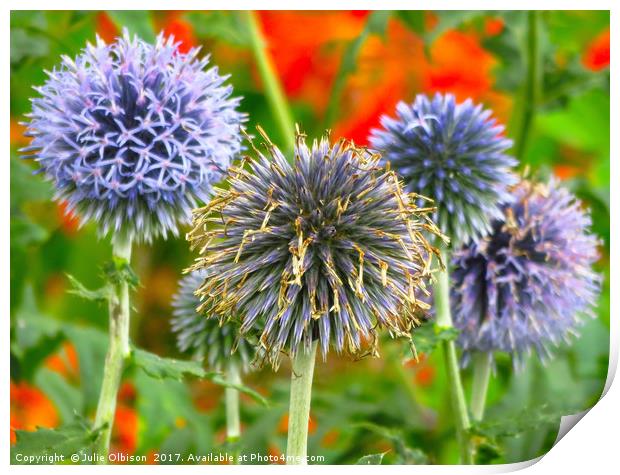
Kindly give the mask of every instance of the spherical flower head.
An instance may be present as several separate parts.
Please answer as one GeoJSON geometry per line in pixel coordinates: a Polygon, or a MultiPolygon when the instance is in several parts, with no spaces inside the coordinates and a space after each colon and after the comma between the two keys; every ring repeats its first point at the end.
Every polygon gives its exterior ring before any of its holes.
{"type": "Polygon", "coordinates": [[[293,166],[265,136],[269,158],[260,152],[243,167],[230,169],[229,189],[219,191],[206,207],[194,211],[194,230],[188,235],[193,247],[202,251],[195,267],[205,271],[205,283],[200,292],[207,305],[212,305],[217,313],[241,316],[241,334],[254,333],[261,344],[260,350],[276,368],[281,353],[307,352],[314,341],[318,340],[324,358],[330,348],[353,355],[376,354],[376,332],[383,327],[394,336],[409,337],[420,303],[416,296],[424,292],[425,279],[430,271],[432,249],[422,232],[438,232],[425,210],[417,208],[412,196],[404,193],[396,174],[379,167],[379,157],[342,139],[331,147],[327,137],[309,147],[303,135],[297,134],[293,166]]]}
{"type": "Polygon", "coordinates": [[[74,59],[64,56],[61,65],[50,72],[44,85],[34,89],[41,95],[33,100],[26,134],[33,137],[31,145],[23,150],[38,162],[43,173],[55,185],[57,199],[66,200],[69,212],[76,213],[83,223],[94,219],[101,234],[111,233],[140,241],[149,241],[158,235],[177,234],[178,222],[189,222],[192,208],[209,199],[210,183],[219,180],[233,158],[241,149],[240,125],[246,117],[237,110],[239,99],[231,98],[232,89],[214,67],[207,70],[208,57],[197,59],[199,49],[193,49],[186,54],[180,53],[172,37],[166,40],[161,34],[153,46],[125,32],[123,37],[108,45],[98,38],[95,46],[90,44],[74,59]]]}
{"type": "Polygon", "coordinates": [[[244,339],[239,337],[237,325],[233,322],[223,322],[214,315],[196,311],[202,301],[194,294],[203,284],[205,277],[203,271],[194,271],[181,279],[178,291],[174,297],[172,305],[174,309],[172,323],[172,328],[177,338],[177,345],[180,351],[192,353],[196,358],[203,359],[209,368],[218,371],[225,370],[231,361],[239,364],[247,372],[254,353],[253,349],[244,339]]]}
{"type": "Polygon", "coordinates": [[[401,102],[396,107],[397,118],[383,116],[381,120],[382,129],[373,129],[369,140],[373,148],[379,151],[404,179],[409,189],[434,199],[438,211],[434,217],[443,233],[450,237],[454,246],[489,233],[491,220],[501,218],[500,204],[510,198],[508,187],[518,181],[510,170],[517,162],[505,152],[513,144],[501,135],[504,129],[491,118],[491,111],[483,109],[482,105],[476,105],[470,100],[457,104],[454,96],[437,94],[432,100],[423,95],[418,95],[412,105],[401,102]]]}
{"type": "Polygon", "coordinates": [[[466,363],[472,351],[494,352],[501,351],[511,353],[516,366],[520,366],[524,356],[535,350],[544,361],[550,356],[550,348],[570,336],[582,322],[582,316],[594,316],[593,310],[600,288],[600,278],[591,267],[598,258],[598,239],[589,232],[591,221],[590,216],[572,194],[553,180],[547,184],[534,184],[524,180],[512,190],[514,201],[503,208],[503,219],[493,221],[493,233],[479,242],[467,245],[453,254],[452,285],[452,305],[454,312],[454,325],[461,330],[458,342],[463,349],[466,363]]]}

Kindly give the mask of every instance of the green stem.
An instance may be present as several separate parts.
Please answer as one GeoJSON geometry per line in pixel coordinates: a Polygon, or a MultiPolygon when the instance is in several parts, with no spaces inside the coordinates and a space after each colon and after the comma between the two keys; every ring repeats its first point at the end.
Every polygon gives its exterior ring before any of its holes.
{"type": "Polygon", "coordinates": [[[518,160],[522,160],[527,144],[536,109],[539,101],[541,77],[541,61],[539,43],[539,34],[540,12],[536,11],[529,11],[527,14],[527,26],[525,50],[526,50],[526,77],[522,89],[522,93],[519,106],[520,114],[518,126],[517,138],[515,154],[518,160]]]}
{"type": "Polygon", "coordinates": [[[242,12],[245,17],[250,37],[252,49],[263,84],[268,102],[271,108],[282,138],[288,151],[293,151],[295,143],[295,135],[294,120],[283,90],[282,86],[276,73],[271,59],[265,46],[265,41],[260,28],[257,17],[255,12],[252,11],[242,12]]]}
{"type": "MultiPolygon", "coordinates": [[[[125,280],[113,285],[114,292],[109,301],[109,344],[105,362],[103,378],[94,426],[102,429],[95,443],[95,451],[98,463],[106,463],[108,457],[111,434],[115,415],[117,395],[125,361],[130,356],[129,337],[130,305],[129,300],[129,284],[125,280]]],[[[114,239],[113,244],[113,254],[116,259],[130,261],[132,243],[130,239],[114,239]]]]}
{"type": "Polygon", "coordinates": [[[314,341],[309,352],[305,352],[303,349],[293,358],[292,367],[288,430],[287,451],[287,464],[292,465],[306,465],[308,427],[310,410],[312,383],[317,349],[317,341],[314,341]]]}
{"type": "MultiPolygon", "coordinates": [[[[449,383],[449,390],[453,413],[455,418],[457,437],[460,449],[460,461],[464,464],[473,464],[473,452],[469,432],[470,422],[458,365],[458,360],[454,340],[443,340],[442,345],[445,365],[449,383]]],[[[449,271],[447,266],[445,271],[440,273],[435,284],[434,293],[436,316],[436,325],[439,330],[449,329],[453,327],[450,308],[449,291],[449,271]]],[[[448,267],[449,259],[449,253],[442,248],[442,260],[448,267]]]]}
{"type": "Polygon", "coordinates": [[[473,357],[473,380],[471,406],[472,416],[475,421],[480,421],[483,419],[487,393],[491,369],[492,357],[492,353],[482,352],[478,352],[473,357]]]}
{"type": "MultiPolygon", "coordinates": [[[[227,387],[225,391],[226,421],[227,427],[227,442],[235,447],[239,440],[241,434],[240,423],[240,414],[239,391],[233,388],[227,387]]],[[[241,378],[239,368],[237,362],[232,359],[229,362],[227,373],[227,379],[229,383],[241,385],[241,378]]],[[[237,463],[238,452],[236,448],[233,452],[233,463],[237,463]]]]}

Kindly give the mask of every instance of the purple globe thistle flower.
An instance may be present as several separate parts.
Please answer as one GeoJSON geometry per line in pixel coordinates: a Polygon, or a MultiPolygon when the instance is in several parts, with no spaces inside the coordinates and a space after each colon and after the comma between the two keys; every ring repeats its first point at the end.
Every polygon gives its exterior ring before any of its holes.
{"type": "Polygon", "coordinates": [[[492,352],[501,351],[511,353],[516,366],[520,366],[525,355],[534,349],[544,361],[550,356],[550,346],[568,338],[582,322],[582,316],[594,316],[593,310],[600,288],[600,277],[592,269],[593,263],[597,261],[599,240],[589,232],[591,221],[590,216],[572,194],[553,180],[548,184],[534,184],[524,180],[513,189],[514,202],[503,207],[503,219],[493,221],[493,233],[479,242],[467,245],[453,255],[452,284],[452,303],[454,311],[454,325],[461,330],[458,342],[463,349],[466,364],[472,351],[492,352]]]}
{"type": "Polygon", "coordinates": [[[173,310],[172,328],[176,335],[178,349],[183,352],[190,352],[199,359],[204,359],[209,368],[218,371],[224,370],[231,359],[238,362],[246,372],[254,354],[252,346],[244,339],[238,336],[238,326],[233,322],[224,322],[212,315],[210,319],[204,312],[198,313],[197,309],[202,303],[195,293],[203,284],[205,277],[204,271],[196,271],[187,275],[180,281],[178,291],[173,300],[173,310]]]}
{"type": "Polygon", "coordinates": [[[408,336],[416,321],[416,311],[423,305],[416,297],[425,291],[425,278],[429,275],[433,250],[422,232],[440,233],[427,215],[431,210],[418,208],[413,197],[403,192],[396,174],[379,166],[379,157],[342,139],[331,147],[326,137],[308,147],[304,136],[297,134],[294,165],[290,164],[276,147],[265,137],[270,158],[257,150],[257,159],[248,159],[248,167],[230,168],[229,189],[218,190],[209,205],[194,211],[194,229],[187,235],[193,248],[199,248],[201,256],[193,268],[204,270],[205,282],[199,291],[206,305],[221,315],[240,315],[240,333],[257,335],[261,346],[260,350],[275,368],[283,351],[294,357],[301,350],[307,352],[317,339],[325,359],[330,347],[336,351],[358,356],[366,352],[376,354],[376,332],[383,327],[394,336],[408,336]]]}
{"type": "Polygon", "coordinates": [[[177,221],[188,222],[198,202],[208,200],[211,183],[219,180],[223,172],[240,149],[240,124],[246,119],[237,109],[240,99],[231,97],[232,87],[224,84],[226,77],[219,75],[216,67],[207,69],[209,58],[197,59],[199,48],[181,54],[172,38],[166,39],[160,34],[154,46],[124,31],[124,36],[109,46],[98,38],[95,45],[89,44],[74,60],[64,55],[61,65],[51,71],[45,84],[35,89],[41,96],[34,98],[26,135],[33,137],[31,145],[23,150],[39,163],[44,174],[57,187],[56,199],[67,200],[69,212],[75,212],[83,221],[96,220],[101,234],[114,233],[138,240],[150,241],[154,237],[170,232],[177,234],[177,221]]]}
{"type": "Polygon", "coordinates": [[[373,129],[369,139],[372,147],[381,153],[404,179],[408,188],[434,199],[438,210],[434,217],[443,233],[450,237],[454,246],[486,234],[491,231],[490,222],[501,217],[500,204],[510,198],[508,187],[517,181],[510,169],[518,162],[504,152],[513,144],[501,136],[504,128],[491,119],[491,110],[483,110],[482,105],[474,105],[471,100],[456,104],[454,96],[438,94],[431,100],[424,95],[418,95],[412,105],[401,102],[396,107],[397,118],[382,116],[381,123],[384,129],[373,129]]]}

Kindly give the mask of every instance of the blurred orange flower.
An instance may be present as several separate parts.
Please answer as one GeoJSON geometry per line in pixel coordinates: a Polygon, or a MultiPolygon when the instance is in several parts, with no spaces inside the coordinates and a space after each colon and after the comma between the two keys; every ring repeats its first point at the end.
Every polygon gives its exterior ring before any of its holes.
{"type": "Polygon", "coordinates": [[[114,41],[119,35],[118,29],[114,23],[106,12],[100,12],[96,14],[95,24],[95,28],[97,33],[106,43],[110,43],[114,41]]]}
{"type": "Polygon", "coordinates": [[[337,429],[331,429],[324,435],[321,441],[321,446],[327,448],[335,446],[340,436],[340,431],[337,429]]]}
{"type": "Polygon", "coordinates": [[[470,97],[478,100],[490,89],[493,82],[491,71],[496,64],[496,59],[481,46],[478,37],[473,33],[450,30],[438,38],[432,45],[430,49],[430,60],[431,64],[427,75],[424,80],[424,89],[430,92],[452,92],[460,101],[470,97]]]}
{"type": "Polygon", "coordinates": [[[367,39],[361,49],[358,59],[358,66],[356,72],[348,78],[340,108],[340,119],[334,127],[335,137],[345,136],[359,144],[366,144],[370,128],[378,125],[380,116],[387,113],[392,113],[399,100],[409,100],[421,88],[424,74],[428,68],[422,40],[396,19],[391,19],[388,23],[384,39],[374,35],[367,39]]]}
{"type": "Polygon", "coordinates": [[[608,28],[601,32],[588,46],[583,56],[582,60],[585,67],[593,71],[599,71],[608,67],[610,63],[610,29],[608,28]]]}
{"type": "Polygon", "coordinates": [[[10,142],[12,146],[20,147],[29,144],[29,139],[23,135],[26,130],[26,127],[20,123],[19,119],[11,118],[10,123],[10,142]]]}
{"type": "Polygon", "coordinates": [[[268,455],[272,457],[277,458],[277,461],[271,463],[278,464],[285,464],[285,461],[280,457],[283,457],[283,454],[280,450],[277,445],[276,445],[272,443],[268,445],[268,455]]]}
{"type": "Polygon", "coordinates": [[[199,411],[205,412],[209,412],[215,409],[219,404],[221,400],[223,392],[222,387],[206,379],[205,380],[197,381],[192,384],[192,392],[194,404],[199,411]]]}
{"type": "Polygon", "coordinates": [[[114,425],[111,438],[111,451],[121,454],[131,454],[135,453],[137,446],[139,426],[139,419],[137,411],[133,406],[135,402],[136,394],[136,389],[132,382],[128,381],[123,381],[120,387],[117,398],[117,406],[115,416],[114,425]]]}
{"type": "Polygon", "coordinates": [[[179,272],[168,266],[163,265],[153,269],[145,280],[145,283],[139,291],[139,299],[149,308],[157,307],[168,308],[175,292],[178,286],[179,272]]]}
{"type": "Polygon", "coordinates": [[[42,391],[24,381],[18,382],[10,381],[10,426],[11,432],[10,436],[12,445],[16,441],[15,430],[19,429],[31,431],[35,430],[39,427],[52,428],[56,427],[60,421],[55,407],[42,391]]]}
{"type": "Polygon", "coordinates": [[[198,44],[194,33],[193,26],[186,20],[181,17],[183,11],[169,11],[164,13],[160,20],[156,22],[156,29],[161,30],[165,37],[174,37],[175,41],[180,43],[177,50],[182,53],[186,53],[198,44]]]}
{"type": "Polygon", "coordinates": [[[347,43],[357,37],[363,29],[368,12],[360,11],[304,12],[300,11],[260,11],[260,17],[263,34],[286,93],[292,98],[303,98],[320,114],[324,111],[329,99],[329,92],[340,65],[342,54],[347,43]]]}
{"type": "Polygon", "coordinates": [[[116,409],[114,424],[111,441],[111,451],[124,454],[133,454],[137,448],[138,428],[138,413],[134,408],[129,407],[122,403],[119,403],[116,409]]]}
{"type": "Polygon", "coordinates": [[[389,22],[385,37],[371,36],[364,44],[360,52],[357,71],[349,79],[341,102],[340,119],[334,128],[336,136],[344,136],[362,145],[366,144],[370,129],[378,125],[382,114],[393,114],[397,102],[401,100],[410,101],[418,93],[450,92],[455,94],[459,100],[470,98],[484,103],[493,109],[497,118],[504,122],[508,119],[512,103],[508,96],[493,90],[494,79],[493,70],[497,62],[493,55],[484,49],[475,33],[450,30],[441,35],[431,47],[427,58],[421,38],[404,26],[399,20],[392,18],[389,22]]]}
{"type": "Polygon", "coordinates": [[[71,212],[68,211],[66,201],[62,201],[58,202],[56,208],[58,220],[60,224],[60,229],[66,236],[71,237],[75,235],[78,231],[80,222],[79,218],[71,212]]]}
{"type": "Polygon", "coordinates": [[[487,36],[495,36],[500,35],[504,28],[504,22],[502,18],[493,17],[489,17],[485,19],[484,26],[484,31],[487,36]]]}
{"type": "Polygon", "coordinates": [[[425,365],[417,370],[415,374],[415,383],[420,386],[424,387],[428,387],[433,383],[435,379],[435,375],[436,371],[434,367],[430,365],[425,365]]]}
{"type": "MultiPolygon", "coordinates": [[[[278,424],[278,432],[284,434],[288,433],[289,417],[288,413],[285,413],[281,418],[278,424]]],[[[311,413],[310,415],[308,425],[308,433],[313,434],[317,428],[317,424],[313,418],[311,413]]]]}
{"type": "Polygon", "coordinates": [[[554,175],[558,178],[562,180],[567,180],[575,177],[581,174],[583,170],[577,166],[564,164],[556,164],[554,167],[554,175]]]}
{"type": "Polygon", "coordinates": [[[420,353],[417,359],[411,358],[404,363],[405,368],[413,369],[414,373],[413,378],[415,384],[424,387],[430,386],[435,381],[436,370],[433,364],[431,363],[426,354],[420,353]]]}
{"type": "Polygon", "coordinates": [[[77,351],[71,342],[65,340],[59,352],[47,358],[45,362],[45,366],[50,369],[57,372],[63,376],[70,380],[77,380],[79,373],[79,365],[77,351]]]}

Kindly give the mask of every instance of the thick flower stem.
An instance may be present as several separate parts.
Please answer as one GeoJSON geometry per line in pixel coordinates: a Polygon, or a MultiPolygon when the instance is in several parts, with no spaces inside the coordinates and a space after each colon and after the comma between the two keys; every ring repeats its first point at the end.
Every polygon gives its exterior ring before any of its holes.
{"type": "Polygon", "coordinates": [[[471,404],[471,408],[472,416],[475,421],[480,421],[483,419],[490,374],[491,370],[492,354],[485,352],[478,352],[473,357],[473,380],[471,404]]]}
{"type": "Polygon", "coordinates": [[[527,27],[525,49],[526,75],[521,91],[521,97],[518,116],[516,139],[515,157],[521,161],[526,149],[530,131],[534,118],[535,112],[539,102],[541,77],[541,53],[539,45],[540,12],[530,10],[527,14],[527,27]]]}
{"type": "MultiPolygon", "coordinates": [[[[130,356],[129,339],[129,321],[130,317],[129,286],[128,282],[122,281],[111,285],[113,285],[113,290],[109,298],[109,344],[105,362],[103,378],[94,426],[102,429],[95,443],[95,451],[98,463],[106,463],[108,457],[110,441],[116,407],[116,400],[125,361],[130,356]]],[[[130,263],[132,240],[115,239],[113,243],[113,254],[115,259],[130,263]]]]}
{"type": "MultiPolygon", "coordinates": [[[[225,391],[226,420],[227,428],[227,442],[235,448],[241,435],[240,424],[240,413],[239,392],[236,388],[227,387],[225,391]]],[[[234,360],[230,360],[227,371],[227,379],[229,383],[238,385],[242,384],[238,365],[234,360]]],[[[233,452],[233,463],[236,463],[238,454],[236,448],[233,452]]]]}
{"type": "Polygon", "coordinates": [[[300,350],[293,359],[292,368],[289,414],[287,449],[287,464],[294,465],[306,465],[308,427],[310,410],[312,383],[317,349],[317,341],[315,341],[309,351],[300,350]]]}
{"type": "MultiPolygon", "coordinates": [[[[445,365],[449,383],[449,391],[456,427],[457,437],[460,449],[460,461],[464,464],[473,464],[473,452],[469,433],[470,422],[460,374],[454,340],[444,340],[442,343],[445,365]]],[[[453,328],[450,306],[449,283],[449,272],[448,268],[449,258],[448,252],[444,249],[442,253],[442,259],[446,266],[446,270],[438,275],[435,285],[434,293],[436,316],[436,325],[439,330],[449,329],[453,328]]]]}
{"type": "Polygon", "coordinates": [[[276,123],[280,129],[280,133],[288,151],[293,151],[295,142],[295,135],[294,120],[277,74],[275,72],[272,60],[267,51],[265,45],[265,41],[260,28],[255,11],[248,11],[242,13],[245,17],[248,30],[250,37],[252,50],[254,55],[269,105],[273,112],[276,123]]]}

